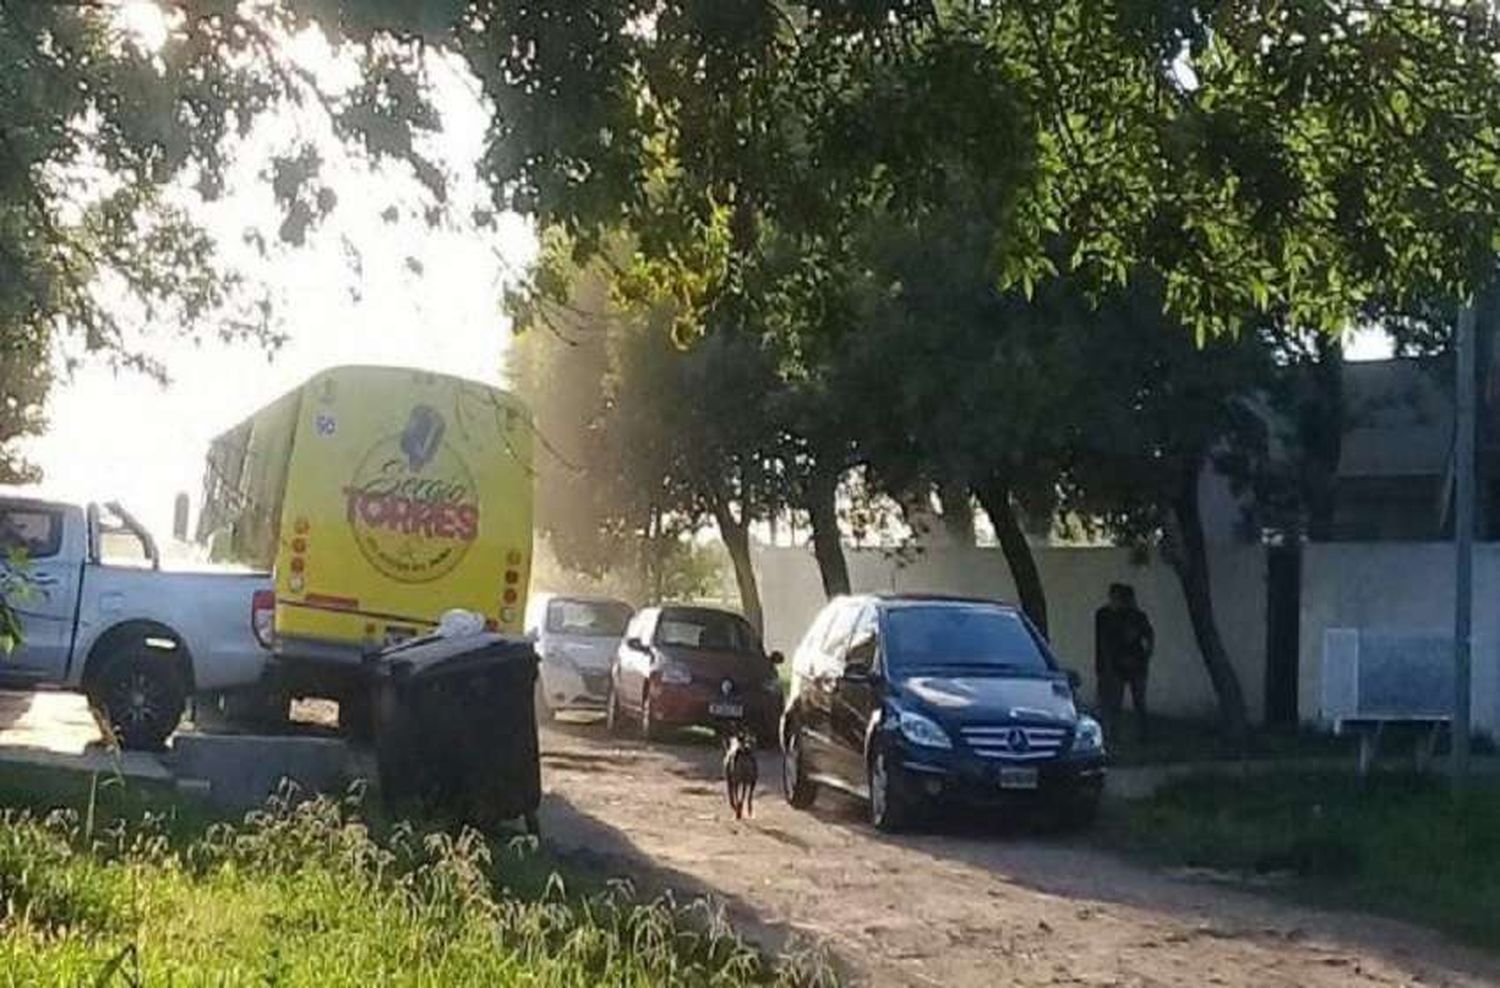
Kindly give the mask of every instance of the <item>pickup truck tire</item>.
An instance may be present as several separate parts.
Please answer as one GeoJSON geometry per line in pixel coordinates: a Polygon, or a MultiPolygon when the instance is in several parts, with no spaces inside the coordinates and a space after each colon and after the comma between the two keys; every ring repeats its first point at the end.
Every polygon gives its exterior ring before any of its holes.
{"type": "Polygon", "coordinates": [[[150,647],[144,639],[127,640],[104,661],[89,691],[91,702],[102,714],[119,744],[124,749],[159,750],[179,725],[186,707],[188,688],[177,662],[150,647]]]}

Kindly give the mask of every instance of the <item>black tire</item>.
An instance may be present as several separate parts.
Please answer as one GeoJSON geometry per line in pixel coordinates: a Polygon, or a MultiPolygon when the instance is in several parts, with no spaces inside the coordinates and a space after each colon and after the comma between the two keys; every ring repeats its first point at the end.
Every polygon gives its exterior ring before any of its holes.
{"type": "Polygon", "coordinates": [[[890,768],[882,748],[877,745],[871,754],[868,764],[869,799],[870,821],[880,831],[886,833],[899,833],[910,827],[913,814],[911,808],[894,786],[890,768]]]}
{"type": "Polygon", "coordinates": [[[663,732],[660,724],[656,722],[652,712],[652,706],[649,688],[643,693],[640,711],[640,734],[642,739],[649,743],[660,740],[663,732]]]}
{"type": "Polygon", "coordinates": [[[794,726],[788,734],[782,761],[782,783],[783,793],[789,805],[797,809],[809,809],[814,803],[818,793],[818,786],[805,774],[804,755],[805,748],[800,726],[794,726]]]}
{"type": "Polygon", "coordinates": [[[161,750],[166,740],[178,727],[186,708],[188,687],[175,654],[165,655],[147,646],[143,639],[125,645],[101,670],[90,690],[90,699],[120,747],[130,750],[161,750]]]}

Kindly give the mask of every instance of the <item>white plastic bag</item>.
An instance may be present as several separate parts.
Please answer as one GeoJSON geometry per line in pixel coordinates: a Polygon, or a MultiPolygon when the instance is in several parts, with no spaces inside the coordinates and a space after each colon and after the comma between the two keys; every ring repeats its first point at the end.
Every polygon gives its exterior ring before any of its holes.
{"type": "Polygon", "coordinates": [[[485,620],[482,614],[459,608],[447,610],[441,617],[437,629],[437,634],[444,637],[463,637],[480,634],[485,630],[485,620]]]}

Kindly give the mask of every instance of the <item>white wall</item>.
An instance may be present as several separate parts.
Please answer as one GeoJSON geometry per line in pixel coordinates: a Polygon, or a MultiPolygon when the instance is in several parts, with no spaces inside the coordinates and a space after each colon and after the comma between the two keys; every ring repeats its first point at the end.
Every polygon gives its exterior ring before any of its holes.
{"type": "MultiPolygon", "coordinates": [[[[1213,715],[1215,699],[1195,643],[1175,573],[1157,558],[1145,565],[1132,564],[1130,550],[1114,548],[1039,548],[1034,549],[1048,599],[1051,639],[1060,659],[1084,676],[1086,695],[1093,696],[1093,616],[1111,582],[1130,582],[1156,628],[1158,642],[1150,686],[1150,701],[1156,711],[1180,715],[1213,715]]],[[[1259,546],[1215,546],[1210,549],[1215,602],[1221,634],[1243,684],[1252,721],[1263,719],[1265,636],[1265,552],[1259,546]]],[[[1003,557],[997,549],[932,549],[911,558],[904,566],[879,550],[846,550],[855,591],[936,591],[980,595],[1015,601],[1016,593],[1003,557]]],[[[809,549],[799,548],[764,548],[756,554],[768,646],[790,652],[824,601],[818,570],[809,549]]]]}
{"type": "MultiPolygon", "coordinates": [[[[1312,544],[1304,547],[1299,670],[1299,715],[1306,722],[1317,719],[1324,630],[1334,627],[1453,636],[1454,550],[1450,543],[1340,543],[1312,544]]],[[[1473,634],[1474,726],[1492,733],[1500,732],[1500,584],[1500,545],[1488,544],[1475,546],[1473,634]]]]}

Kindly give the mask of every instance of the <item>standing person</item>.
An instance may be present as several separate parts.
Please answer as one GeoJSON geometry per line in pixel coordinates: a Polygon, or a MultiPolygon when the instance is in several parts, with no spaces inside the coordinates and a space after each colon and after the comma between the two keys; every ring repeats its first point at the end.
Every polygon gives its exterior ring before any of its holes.
{"type": "Polygon", "coordinates": [[[1096,677],[1100,707],[1108,730],[1112,732],[1118,727],[1124,699],[1124,692],[1128,687],[1138,723],[1138,736],[1143,742],[1147,735],[1147,684],[1150,659],[1154,649],[1154,631],[1146,614],[1138,607],[1133,586],[1121,583],[1110,585],[1108,602],[1096,611],[1095,622],[1096,652],[1096,677]]]}

